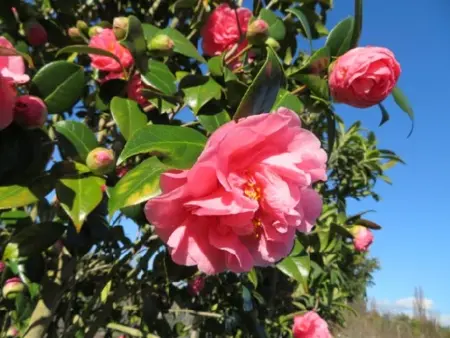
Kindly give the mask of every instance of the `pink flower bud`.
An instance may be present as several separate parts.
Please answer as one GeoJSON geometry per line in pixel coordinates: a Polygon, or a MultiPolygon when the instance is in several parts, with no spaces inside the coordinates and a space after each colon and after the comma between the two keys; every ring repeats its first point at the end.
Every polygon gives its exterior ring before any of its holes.
{"type": "Polygon", "coordinates": [[[2,290],[3,297],[9,299],[14,299],[18,294],[23,292],[25,288],[25,287],[20,278],[18,277],[14,277],[9,279],[5,282],[5,283],[2,290]]]}
{"type": "Polygon", "coordinates": [[[115,159],[113,151],[108,149],[99,147],[100,148],[96,148],[89,153],[86,160],[86,163],[88,167],[94,174],[99,175],[104,175],[109,173],[114,170],[115,164],[115,159]]]}
{"type": "Polygon", "coordinates": [[[48,113],[47,108],[43,100],[38,97],[29,95],[24,95],[17,98],[14,110],[14,120],[19,124],[24,127],[28,129],[39,128],[43,126],[47,118],[48,113]]]}
{"type": "Polygon", "coordinates": [[[267,23],[263,20],[261,19],[257,19],[250,24],[248,28],[247,34],[247,38],[250,43],[254,45],[258,45],[262,44],[266,41],[269,36],[269,27],[267,23]]]}
{"type": "Polygon", "coordinates": [[[163,34],[160,34],[156,36],[149,42],[148,46],[148,50],[160,56],[168,56],[172,54],[174,47],[174,43],[172,39],[168,36],[163,34]]]}
{"type": "Polygon", "coordinates": [[[116,174],[118,178],[121,178],[129,171],[128,168],[121,166],[123,167],[118,167],[116,170],[116,174]]]}
{"type": "Polygon", "coordinates": [[[38,46],[44,45],[48,40],[48,36],[46,31],[44,27],[37,21],[33,19],[28,21],[27,21],[24,26],[26,38],[30,45],[37,47],[38,46]]]}
{"type": "Polygon", "coordinates": [[[192,295],[198,296],[203,289],[205,284],[205,280],[203,277],[199,276],[193,280],[189,282],[188,288],[188,292],[192,295]]]}
{"type": "Polygon", "coordinates": [[[128,18],[124,17],[118,17],[113,20],[113,31],[115,35],[118,40],[121,40],[125,38],[128,30],[128,18]]]}
{"type": "Polygon", "coordinates": [[[374,237],[372,233],[368,228],[361,226],[354,226],[351,231],[354,237],[353,243],[354,243],[355,250],[361,252],[367,251],[369,247],[372,243],[374,239],[374,237]]]}
{"type": "Polygon", "coordinates": [[[292,330],[294,338],[332,338],[327,324],[315,311],[310,311],[302,315],[296,316],[294,319],[294,325],[292,330]]]}
{"type": "Polygon", "coordinates": [[[17,328],[13,326],[9,327],[9,328],[6,333],[6,337],[17,337],[19,336],[19,332],[17,328]]]}
{"type": "Polygon", "coordinates": [[[6,264],[2,261],[0,261],[0,273],[1,273],[5,270],[6,266],[6,264]]]}
{"type": "Polygon", "coordinates": [[[140,74],[136,73],[135,73],[131,79],[128,84],[127,91],[128,98],[129,98],[135,101],[140,104],[143,108],[144,107],[149,104],[149,101],[142,94],[142,90],[146,87],[144,83],[142,82],[140,74]]]}
{"type": "Polygon", "coordinates": [[[81,33],[80,30],[76,27],[70,27],[67,32],[70,38],[75,41],[82,41],[81,33]]]}

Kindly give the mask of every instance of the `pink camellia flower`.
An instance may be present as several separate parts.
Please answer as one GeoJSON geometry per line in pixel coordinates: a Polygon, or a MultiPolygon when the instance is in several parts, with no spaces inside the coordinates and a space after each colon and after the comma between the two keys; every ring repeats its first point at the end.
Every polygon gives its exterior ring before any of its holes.
{"type": "Polygon", "coordinates": [[[209,17],[205,25],[200,32],[203,39],[202,48],[205,54],[209,56],[219,55],[223,52],[231,49],[236,45],[238,45],[237,52],[246,47],[248,43],[245,37],[248,28],[248,24],[253,12],[246,8],[231,9],[229,5],[224,3],[216,8],[209,17]]]}
{"type": "MultiPolygon", "coordinates": [[[[13,82],[17,84],[24,84],[30,80],[29,76],[25,74],[25,65],[22,57],[17,55],[13,56],[3,55],[0,48],[0,73],[3,77],[12,79],[13,82]]],[[[0,47],[9,49],[15,51],[14,47],[5,37],[0,37],[0,47]]]]}
{"type": "Polygon", "coordinates": [[[142,94],[142,90],[147,86],[142,82],[140,74],[135,73],[128,85],[127,92],[129,98],[135,101],[140,105],[144,107],[149,104],[149,101],[142,94]]]}
{"type": "Polygon", "coordinates": [[[352,230],[352,231],[354,238],[353,242],[354,244],[355,249],[360,252],[367,251],[374,239],[374,237],[371,231],[367,228],[363,226],[355,226],[352,230]]]}
{"type": "Polygon", "coordinates": [[[294,338],[332,338],[327,324],[315,311],[310,311],[302,315],[294,317],[294,325],[292,330],[294,338]]]}
{"type": "Polygon", "coordinates": [[[190,170],[170,170],[161,175],[160,183],[162,195],[148,201],[145,208],[147,220],[156,227],[156,232],[167,244],[173,260],[178,264],[190,266],[197,265],[200,271],[211,274],[229,270],[236,272],[247,272],[254,266],[266,266],[276,262],[287,255],[292,249],[296,231],[309,232],[322,209],[321,197],[311,187],[313,182],[326,180],[326,164],[327,156],[316,136],[301,127],[301,122],[296,113],[281,107],[275,113],[248,117],[237,122],[231,121],[216,130],[209,139],[203,152],[190,170]]]}
{"type": "Polygon", "coordinates": [[[38,97],[29,95],[24,95],[17,98],[14,110],[14,120],[19,124],[24,127],[28,129],[39,128],[43,126],[47,118],[48,113],[47,111],[47,107],[43,100],[38,97]]]}
{"type": "Polygon", "coordinates": [[[12,82],[11,78],[6,78],[0,74],[0,130],[3,130],[11,124],[13,120],[13,112],[16,99],[16,91],[12,82]]]}
{"type": "MultiPolygon", "coordinates": [[[[109,29],[103,29],[102,31],[92,37],[90,41],[89,46],[106,50],[116,55],[120,60],[125,68],[129,67],[133,62],[133,58],[131,54],[128,49],[121,45],[114,34],[113,30],[109,29]]],[[[91,58],[92,62],[91,63],[92,67],[96,68],[103,71],[113,72],[117,72],[121,71],[121,67],[119,63],[113,59],[107,56],[103,56],[99,55],[89,54],[91,58]]]]}
{"type": "Polygon", "coordinates": [[[203,289],[205,285],[205,280],[203,277],[199,276],[193,280],[189,282],[188,286],[188,290],[191,295],[193,295],[198,296],[203,289]]]}
{"type": "Polygon", "coordinates": [[[401,73],[401,69],[399,64],[390,50],[380,47],[359,47],[351,50],[337,59],[332,68],[329,78],[329,85],[332,95],[336,102],[341,102],[359,108],[364,108],[372,106],[381,102],[389,95],[396,84],[401,73]]]}
{"type": "Polygon", "coordinates": [[[47,32],[43,26],[36,20],[33,19],[28,21],[24,24],[24,27],[26,38],[30,45],[35,47],[43,45],[48,41],[48,36],[47,32]]]}

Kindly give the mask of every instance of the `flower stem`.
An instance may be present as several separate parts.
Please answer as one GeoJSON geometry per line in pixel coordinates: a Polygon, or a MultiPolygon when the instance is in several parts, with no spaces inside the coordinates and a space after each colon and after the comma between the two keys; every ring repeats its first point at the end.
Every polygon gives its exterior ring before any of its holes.
{"type": "Polygon", "coordinates": [[[306,85],[301,85],[303,86],[298,87],[291,92],[292,95],[296,95],[301,93],[306,89],[306,85]]]}
{"type": "Polygon", "coordinates": [[[243,54],[250,50],[253,46],[249,44],[238,53],[237,54],[233,56],[229,59],[225,61],[226,65],[228,65],[240,58],[243,54]]]}

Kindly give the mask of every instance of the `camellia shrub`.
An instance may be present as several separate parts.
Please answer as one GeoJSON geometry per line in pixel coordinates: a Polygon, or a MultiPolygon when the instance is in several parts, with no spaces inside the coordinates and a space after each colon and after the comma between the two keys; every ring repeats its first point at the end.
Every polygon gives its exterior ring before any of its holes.
{"type": "Polygon", "coordinates": [[[390,118],[381,101],[392,94],[400,109],[413,118],[413,112],[397,83],[402,70],[392,51],[382,47],[357,47],[363,20],[362,0],[355,0],[355,13],[329,30],[325,21],[334,4],[329,0],[314,1],[256,0],[246,9],[242,1],[178,0],[93,0],[1,0],[0,5],[0,200],[2,295],[0,310],[2,335],[14,337],[331,337],[335,328],[342,326],[351,302],[364,299],[366,286],[372,283],[372,272],[378,268],[378,262],[365,256],[379,226],[370,220],[364,211],[356,215],[347,214],[348,199],[379,198],[373,187],[380,179],[390,183],[385,171],[402,160],[392,151],[378,148],[375,134],[357,122],[349,126],[338,112],[343,103],[359,109],[379,105],[383,124],[390,118]]]}

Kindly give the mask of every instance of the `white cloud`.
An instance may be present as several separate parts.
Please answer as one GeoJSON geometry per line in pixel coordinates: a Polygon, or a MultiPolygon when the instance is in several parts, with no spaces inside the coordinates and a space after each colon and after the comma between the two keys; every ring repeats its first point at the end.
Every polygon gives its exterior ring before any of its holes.
{"type": "MultiPolygon", "coordinates": [[[[414,297],[409,297],[405,298],[399,299],[394,302],[395,306],[400,308],[402,309],[406,309],[410,310],[414,309],[414,305],[415,299],[414,297]]],[[[431,310],[433,306],[433,301],[430,299],[424,298],[423,301],[423,305],[425,310],[431,310]]]]}
{"type": "Polygon", "coordinates": [[[441,315],[439,316],[439,320],[441,324],[441,325],[446,326],[450,326],[450,314],[443,314],[445,315],[441,315]]]}

